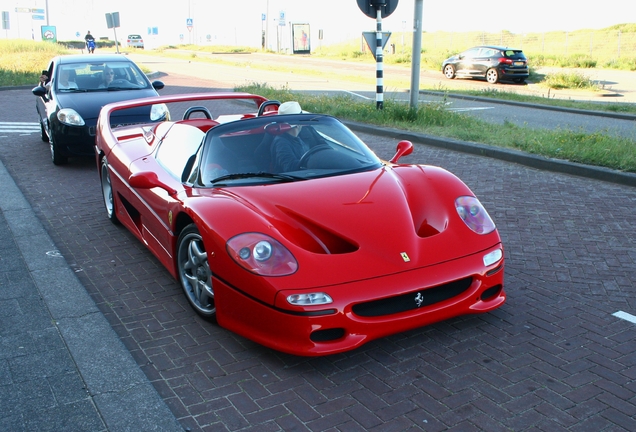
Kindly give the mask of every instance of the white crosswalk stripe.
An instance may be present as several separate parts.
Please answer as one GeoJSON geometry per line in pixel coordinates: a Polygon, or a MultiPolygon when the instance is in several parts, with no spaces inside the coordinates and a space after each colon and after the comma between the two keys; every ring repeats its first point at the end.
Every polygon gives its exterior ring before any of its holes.
{"type": "Polygon", "coordinates": [[[40,124],[36,122],[0,122],[0,135],[11,134],[25,134],[40,133],[40,124]]]}

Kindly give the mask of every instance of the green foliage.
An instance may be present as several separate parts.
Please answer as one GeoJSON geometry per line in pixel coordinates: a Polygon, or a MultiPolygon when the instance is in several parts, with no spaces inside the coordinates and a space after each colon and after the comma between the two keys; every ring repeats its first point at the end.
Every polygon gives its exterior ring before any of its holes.
{"type": "Polygon", "coordinates": [[[541,84],[554,89],[579,89],[596,91],[600,90],[599,86],[586,76],[579,72],[562,72],[554,74],[548,74],[541,84]]]}
{"type": "Polygon", "coordinates": [[[37,85],[42,70],[46,68],[51,58],[58,55],[70,53],[62,44],[56,44],[48,42],[37,42],[25,40],[0,40],[0,86],[37,85]]]}

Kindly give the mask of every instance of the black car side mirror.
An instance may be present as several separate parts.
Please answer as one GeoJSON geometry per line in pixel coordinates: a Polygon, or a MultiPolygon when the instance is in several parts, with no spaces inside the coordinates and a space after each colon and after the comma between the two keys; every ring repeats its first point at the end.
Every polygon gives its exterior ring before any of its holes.
{"type": "Polygon", "coordinates": [[[48,101],[48,99],[47,95],[48,91],[46,87],[41,86],[37,86],[32,89],[32,93],[36,96],[41,97],[46,101],[48,101]]]}
{"type": "Polygon", "coordinates": [[[152,82],[152,87],[157,90],[163,89],[165,86],[163,82],[158,80],[152,82]]]}

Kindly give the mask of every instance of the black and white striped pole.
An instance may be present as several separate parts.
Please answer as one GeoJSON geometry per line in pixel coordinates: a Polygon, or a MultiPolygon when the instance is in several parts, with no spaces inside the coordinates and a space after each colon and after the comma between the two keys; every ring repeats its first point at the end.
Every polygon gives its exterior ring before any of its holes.
{"type": "MultiPolygon", "coordinates": [[[[398,0],[357,0],[358,5],[364,14],[371,18],[376,19],[375,44],[375,49],[374,54],[376,61],[376,106],[378,110],[383,109],[383,80],[384,76],[383,59],[383,52],[384,44],[382,26],[382,18],[385,18],[391,14],[397,6],[398,0]]],[[[371,40],[367,39],[369,47],[372,48],[371,40]]],[[[366,32],[364,37],[371,34],[366,32]]]]}
{"type": "Polygon", "coordinates": [[[376,46],[375,50],[376,66],[376,108],[379,110],[383,109],[383,51],[382,28],[382,12],[381,7],[377,7],[376,12],[376,46]]]}

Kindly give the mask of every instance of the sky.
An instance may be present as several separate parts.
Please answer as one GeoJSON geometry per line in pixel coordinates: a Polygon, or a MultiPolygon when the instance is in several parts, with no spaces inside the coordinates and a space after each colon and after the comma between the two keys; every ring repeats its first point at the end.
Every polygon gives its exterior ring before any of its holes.
{"type": "MultiPolygon", "coordinates": [[[[376,22],[362,13],[355,0],[182,0],[174,2],[161,1],[151,2],[143,0],[0,0],[0,10],[10,12],[10,30],[0,30],[0,38],[19,38],[40,40],[40,26],[47,24],[47,20],[33,19],[33,13],[17,13],[14,9],[48,9],[48,24],[55,26],[59,40],[82,39],[89,29],[96,38],[105,37],[122,41],[128,33],[142,34],[148,46],[185,43],[251,46],[260,47],[261,33],[265,30],[269,49],[275,50],[289,46],[292,24],[309,24],[312,47],[331,44],[359,38],[362,31],[375,31],[376,22]],[[120,27],[113,30],[107,28],[105,13],[120,12],[120,27]],[[192,19],[192,29],[186,27],[188,17],[192,19]],[[286,26],[279,26],[281,15],[286,26]]],[[[628,0],[603,0],[602,5],[573,7],[571,0],[536,0],[530,4],[522,3],[509,3],[499,7],[487,7],[485,3],[471,0],[435,1],[423,0],[422,31],[431,32],[442,30],[451,32],[482,31],[490,33],[506,30],[515,33],[599,29],[616,24],[636,22],[636,6],[628,0]]],[[[393,32],[411,32],[414,27],[414,0],[398,0],[397,7],[392,15],[382,20],[382,30],[393,32]]]]}

